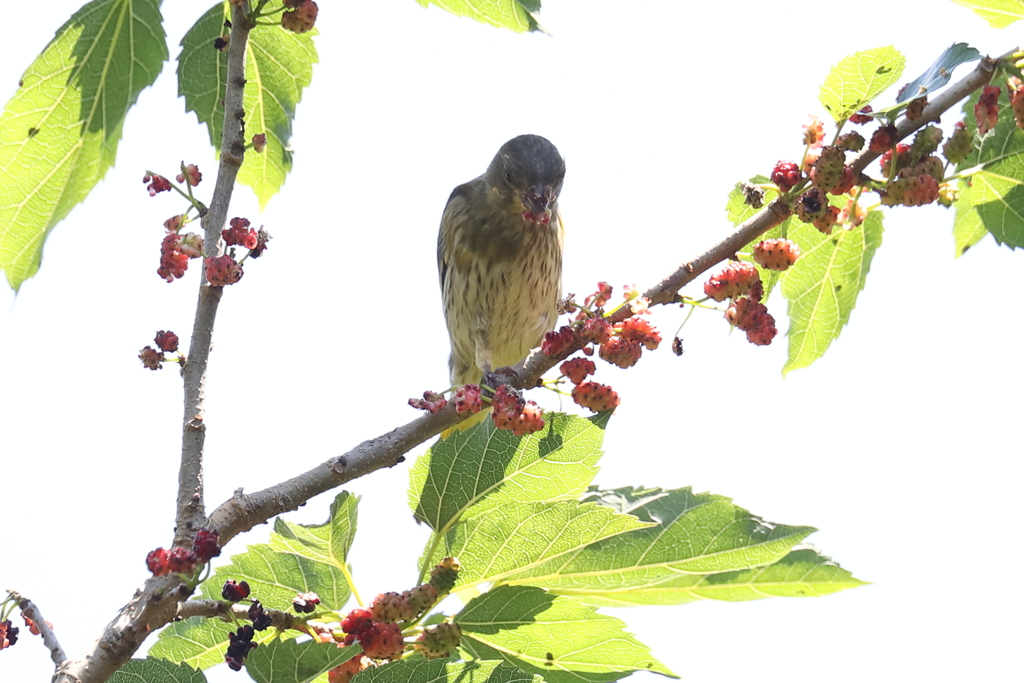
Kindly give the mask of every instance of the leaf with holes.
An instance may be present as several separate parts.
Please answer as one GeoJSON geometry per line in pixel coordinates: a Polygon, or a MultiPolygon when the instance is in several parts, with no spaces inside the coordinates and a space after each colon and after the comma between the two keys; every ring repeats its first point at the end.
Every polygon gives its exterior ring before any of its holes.
{"type": "Polygon", "coordinates": [[[903,71],[906,59],[894,48],[889,46],[856,53],[845,58],[832,68],[820,89],[819,100],[836,122],[844,121],[872,100],[880,93],[897,82],[903,71]]]}
{"type": "Polygon", "coordinates": [[[874,254],[881,244],[883,230],[881,211],[870,211],[861,226],[848,230],[836,225],[831,235],[824,235],[810,224],[794,222],[789,237],[801,246],[802,256],[793,266],[783,273],[781,291],[789,303],[788,312],[790,318],[788,359],[783,369],[783,375],[793,370],[807,367],[824,354],[849,320],[859,293],[864,287],[874,254]]]}
{"type": "Polygon", "coordinates": [[[92,0],[74,14],[21,77],[18,90],[0,115],[0,266],[14,290],[37,272],[41,261],[44,242],[50,231],[80,203],[113,165],[126,116],[143,89],[154,82],[168,56],[159,0],[92,0]]]}

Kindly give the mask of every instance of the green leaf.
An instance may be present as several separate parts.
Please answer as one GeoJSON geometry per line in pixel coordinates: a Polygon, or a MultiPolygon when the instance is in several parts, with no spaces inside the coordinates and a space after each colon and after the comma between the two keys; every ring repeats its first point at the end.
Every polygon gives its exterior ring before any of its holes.
{"type": "Polygon", "coordinates": [[[324,525],[306,526],[277,521],[269,543],[249,546],[246,552],[232,557],[230,563],[216,569],[211,577],[201,585],[201,592],[207,599],[220,599],[220,590],[227,579],[248,581],[252,596],[268,608],[289,609],[297,593],[314,592],[320,597],[320,609],[338,610],[344,606],[350,595],[349,571],[345,561],[354,531],[357,499],[346,492],[341,492],[331,506],[331,517],[324,525]]]}
{"type": "Polygon", "coordinates": [[[416,0],[423,8],[433,4],[457,16],[468,17],[485,24],[518,32],[535,31],[541,30],[535,15],[540,11],[540,0],[416,0]]]}
{"type": "MultiPolygon", "coordinates": [[[[956,203],[957,213],[957,225],[965,236],[964,244],[978,233],[978,223],[991,233],[997,242],[1015,249],[1024,246],[1024,132],[1017,128],[1012,111],[1008,104],[1005,92],[1001,91],[999,97],[999,118],[996,127],[980,139],[974,152],[957,168],[970,185],[967,192],[962,191],[956,203]]],[[[980,97],[978,91],[964,104],[966,128],[977,137],[977,122],[972,110],[980,97]]],[[[962,253],[959,237],[957,241],[958,252],[962,253]]]]}
{"type": "MultiPolygon", "coordinates": [[[[331,505],[328,521],[321,525],[305,525],[290,523],[279,517],[275,520],[275,533],[270,536],[270,546],[276,550],[295,554],[319,562],[336,567],[343,572],[348,573],[347,555],[351,548],[357,525],[357,506],[360,499],[344,491],[337,495],[331,505]]],[[[340,609],[344,604],[338,604],[331,608],[340,609]]]]}
{"type": "Polygon", "coordinates": [[[85,198],[113,164],[125,117],[142,90],[154,82],[168,56],[159,0],[92,0],[74,14],[23,75],[17,91],[0,116],[0,266],[14,290],[39,270],[45,236],[85,198]]]}
{"type": "Polygon", "coordinates": [[[838,227],[829,235],[824,235],[810,224],[796,222],[791,226],[790,237],[801,247],[802,257],[782,275],[782,294],[789,301],[788,312],[790,318],[788,359],[783,369],[783,376],[792,370],[806,367],[822,356],[847,323],[859,293],[863,289],[873,256],[881,243],[883,230],[881,211],[870,211],[861,226],[848,230],[838,227]]]}
{"type": "Polygon", "coordinates": [[[492,510],[484,515],[461,521],[445,537],[446,547],[438,551],[431,563],[435,563],[445,556],[459,557],[461,569],[457,586],[460,590],[478,583],[515,580],[520,574],[529,576],[535,567],[572,556],[591,544],[621,534],[650,526],[629,515],[617,513],[605,506],[575,501],[561,501],[549,503],[514,503],[492,510]]]}
{"type": "Polygon", "coordinates": [[[523,437],[516,437],[507,430],[498,430],[490,419],[438,442],[419,459],[410,471],[409,501],[417,519],[443,534],[459,517],[479,515],[507,504],[575,499],[586,489],[598,470],[596,464],[602,454],[600,449],[610,412],[588,418],[549,412],[544,417],[546,425],[540,432],[523,437]]]}
{"type": "Polygon", "coordinates": [[[189,666],[151,657],[144,659],[132,659],[127,662],[107,680],[111,683],[182,683],[205,683],[207,679],[201,672],[189,666]]]}
{"type": "Polygon", "coordinates": [[[652,656],[649,649],[624,629],[622,620],[598,613],[594,608],[567,597],[555,596],[533,587],[500,586],[470,601],[455,619],[463,634],[461,647],[475,658],[487,660],[500,659],[511,665],[541,676],[549,683],[597,683],[619,679],[635,671],[646,671],[676,677],[673,672],[652,656]]]}
{"type": "MultiPolygon", "coordinates": [[[[237,181],[252,188],[263,210],[271,197],[279,191],[292,167],[292,153],[289,147],[296,107],[301,99],[303,88],[311,84],[313,64],[319,60],[312,38],[318,33],[315,29],[303,34],[296,34],[276,26],[258,25],[251,31],[247,45],[244,101],[246,137],[265,132],[267,139],[266,150],[260,154],[247,150],[237,181]]],[[[224,21],[231,17],[228,3],[219,3],[201,17],[186,34],[181,42],[182,50],[178,57],[179,94],[185,98],[187,110],[195,112],[199,121],[207,126],[211,143],[219,155],[224,116],[223,105],[227,68],[226,55],[213,47],[214,40],[225,33],[224,21]]],[[[268,12],[281,7],[281,0],[274,0],[267,5],[268,12]]]]}
{"type": "Polygon", "coordinates": [[[685,574],[696,575],[736,571],[768,565],[778,561],[816,529],[812,528],[771,524],[733,504],[728,498],[711,494],[694,494],[690,488],[673,490],[624,488],[610,491],[593,490],[587,498],[622,514],[628,514],[655,525],[592,544],[573,554],[547,562],[508,581],[542,587],[556,593],[576,596],[582,600],[604,604],[638,604],[648,599],[645,595],[685,574]]]}
{"type": "Polygon", "coordinates": [[[953,0],[953,2],[969,8],[988,22],[992,28],[1004,28],[1024,17],[1024,0],[953,0]]]}
{"type": "MultiPolygon", "coordinates": [[[[760,210],[745,204],[745,195],[738,184],[729,194],[726,208],[728,219],[736,226],[754,216],[760,210]]],[[[763,240],[780,238],[787,233],[790,223],[794,220],[791,216],[781,223],[755,239],[736,254],[740,260],[757,264],[753,259],[753,251],[756,244],[763,240]]],[[[780,272],[765,269],[758,266],[758,270],[762,283],[764,293],[761,299],[762,303],[766,303],[780,276],[780,272]]],[[[764,206],[778,197],[779,193],[777,189],[765,189],[764,206]]],[[[750,183],[756,185],[763,185],[772,183],[768,177],[758,175],[750,179],[750,183]]]]}
{"type": "Polygon", "coordinates": [[[958,198],[955,204],[955,216],[953,232],[955,243],[955,255],[958,259],[970,248],[976,244],[984,237],[989,234],[984,225],[979,214],[975,209],[970,182],[966,179],[961,179],[958,184],[959,191],[958,198]]]}
{"type": "Polygon", "coordinates": [[[430,661],[420,658],[404,659],[377,667],[371,667],[358,674],[358,683],[542,683],[542,679],[536,675],[493,661],[454,662],[444,659],[430,661]]]}
{"type": "Polygon", "coordinates": [[[843,59],[834,67],[826,78],[820,90],[819,100],[836,122],[843,122],[883,91],[897,82],[904,69],[905,59],[894,47],[889,46],[856,53],[843,59]]]}
{"type": "MultiPolygon", "coordinates": [[[[194,617],[181,621],[171,623],[161,630],[156,641],[148,652],[150,656],[173,662],[178,662],[201,669],[206,669],[224,662],[224,658],[229,641],[228,634],[234,632],[238,626],[216,619],[194,617]]],[[[254,641],[261,645],[275,639],[278,632],[273,628],[255,633],[254,641]]],[[[299,632],[289,631],[282,637],[299,637],[299,632]]]]}
{"type": "Polygon", "coordinates": [[[252,679],[258,683],[308,683],[330,669],[343,663],[362,652],[360,644],[341,648],[335,643],[320,643],[313,641],[299,643],[294,640],[280,640],[276,639],[255,649],[248,654],[245,661],[246,670],[252,679]]]}
{"type": "Polygon", "coordinates": [[[964,43],[955,43],[945,50],[933,64],[923,74],[912,81],[904,87],[901,95],[897,98],[897,102],[904,102],[930,94],[949,83],[953,72],[956,67],[967,62],[975,61],[981,58],[981,53],[964,43]]]}
{"type": "Polygon", "coordinates": [[[771,597],[820,597],[865,584],[813,549],[805,548],[790,552],[776,563],[763,567],[738,571],[703,575],[664,573],[660,578],[639,586],[599,591],[568,588],[548,587],[553,594],[573,596],[589,604],[617,607],[664,605],[678,605],[700,600],[741,601],[756,600],[771,597]]]}

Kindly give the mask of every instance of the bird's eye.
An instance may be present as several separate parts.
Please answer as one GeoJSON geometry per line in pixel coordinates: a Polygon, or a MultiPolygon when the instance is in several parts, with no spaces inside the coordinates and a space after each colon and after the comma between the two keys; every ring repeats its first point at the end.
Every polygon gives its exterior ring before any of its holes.
{"type": "Polygon", "coordinates": [[[512,181],[512,176],[511,172],[506,172],[505,174],[505,178],[507,182],[511,183],[512,181]]]}

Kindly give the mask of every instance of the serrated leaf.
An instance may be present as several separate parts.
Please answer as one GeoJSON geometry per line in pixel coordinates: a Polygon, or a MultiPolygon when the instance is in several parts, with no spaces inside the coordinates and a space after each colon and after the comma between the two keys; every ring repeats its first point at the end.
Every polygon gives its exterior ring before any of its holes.
{"type": "Polygon", "coordinates": [[[541,676],[549,683],[598,683],[616,680],[635,671],[647,671],[675,678],[675,674],[651,655],[650,650],[625,629],[621,620],[599,613],[592,607],[567,597],[552,595],[538,588],[528,587],[499,586],[468,603],[455,619],[462,630],[462,648],[476,658],[487,660],[500,659],[511,665],[541,676]]]}
{"type": "Polygon", "coordinates": [[[18,90],[0,115],[0,266],[14,290],[38,271],[46,235],[88,195],[113,164],[125,117],[143,89],[154,82],[168,56],[159,0],[92,0],[73,15],[22,76],[18,90]]]}
{"type": "MultiPolygon", "coordinates": [[[[980,139],[971,155],[958,166],[958,170],[970,185],[967,192],[962,192],[957,200],[957,222],[968,239],[976,235],[978,222],[1000,243],[1015,249],[1024,246],[1024,132],[1017,128],[1012,110],[1008,105],[1005,93],[1001,91],[999,97],[999,118],[996,127],[980,139]]],[[[966,129],[977,137],[977,124],[973,109],[980,95],[976,91],[964,105],[966,129]]]]}
{"type": "MultiPolygon", "coordinates": [[[[229,641],[228,634],[234,632],[238,627],[218,619],[194,617],[181,621],[171,623],[161,630],[156,641],[148,652],[150,656],[173,662],[177,662],[201,669],[206,669],[224,662],[224,658],[229,641]]],[[[261,645],[275,639],[278,633],[274,628],[256,632],[253,640],[261,645]]],[[[285,632],[284,637],[298,637],[299,632],[285,632]]]]}
{"type": "Polygon", "coordinates": [[[256,683],[308,683],[330,669],[341,664],[355,656],[361,654],[362,648],[358,644],[340,648],[336,643],[322,643],[311,641],[299,643],[294,640],[280,640],[276,639],[251,651],[245,659],[246,671],[256,683]]]}
{"type": "Polygon", "coordinates": [[[205,683],[207,679],[201,672],[189,666],[151,657],[144,659],[132,659],[127,662],[107,680],[111,683],[205,683]]]}
{"type": "Polygon", "coordinates": [[[202,584],[201,591],[207,599],[220,599],[220,592],[225,580],[248,581],[252,598],[259,599],[264,606],[277,609],[289,609],[297,593],[314,592],[319,596],[321,609],[337,610],[342,608],[351,594],[346,556],[354,531],[357,499],[344,491],[336,498],[331,508],[331,518],[323,525],[306,526],[277,521],[269,543],[248,546],[246,552],[233,556],[229,564],[217,568],[209,579],[202,584]]]}
{"type": "Polygon", "coordinates": [[[793,370],[806,367],[822,356],[848,322],[859,292],[863,289],[873,256],[881,243],[883,230],[881,211],[870,211],[861,226],[846,230],[838,226],[831,235],[824,235],[810,224],[794,222],[789,236],[801,247],[802,257],[782,275],[781,293],[789,301],[788,314],[790,319],[788,359],[783,369],[783,375],[793,370]]]}
{"type": "Polygon", "coordinates": [[[337,495],[331,505],[328,520],[322,525],[305,525],[288,522],[279,516],[275,521],[275,533],[270,536],[270,546],[274,549],[295,554],[320,562],[332,565],[347,572],[347,555],[351,548],[357,525],[357,510],[359,498],[344,491],[337,495]]]}
{"type": "Polygon", "coordinates": [[[975,209],[970,184],[967,179],[961,179],[958,183],[958,198],[955,204],[955,217],[953,231],[955,246],[955,256],[958,258],[988,234],[979,214],[975,209]]]}
{"type": "Polygon", "coordinates": [[[855,53],[845,58],[832,68],[820,89],[819,100],[836,122],[844,121],[883,91],[897,82],[903,71],[905,64],[905,59],[893,46],[889,46],[855,53]]]}
{"type": "Polygon", "coordinates": [[[930,94],[949,83],[953,72],[956,67],[962,64],[980,59],[982,54],[965,43],[955,43],[945,50],[933,64],[921,75],[906,85],[897,99],[898,102],[903,102],[930,94]]]}
{"type": "MultiPolygon", "coordinates": [[[[317,30],[296,34],[277,26],[257,25],[250,33],[246,54],[246,82],[243,101],[247,138],[260,133],[266,133],[267,145],[264,153],[246,152],[237,180],[252,188],[263,210],[271,197],[279,191],[292,167],[292,153],[289,147],[296,107],[301,99],[303,88],[311,84],[313,64],[319,60],[313,41],[317,30]]],[[[224,116],[223,105],[227,68],[226,55],[213,47],[214,40],[225,33],[224,21],[230,18],[229,3],[219,3],[203,15],[182,38],[177,71],[180,95],[184,97],[187,110],[195,112],[199,121],[207,126],[211,143],[219,155],[224,116]]],[[[281,8],[281,0],[272,0],[265,11],[281,8]]]]}
{"type": "Polygon", "coordinates": [[[739,571],[702,575],[666,573],[660,581],[652,581],[646,585],[622,589],[610,587],[603,591],[580,591],[570,588],[548,587],[549,591],[555,594],[571,596],[589,604],[617,607],[684,604],[700,600],[741,601],[756,600],[771,597],[820,597],[865,584],[813,549],[799,549],[791,552],[775,563],[764,567],[739,571]]]}
{"type": "Polygon", "coordinates": [[[439,549],[432,562],[437,562],[444,556],[458,556],[461,567],[457,586],[460,590],[478,583],[515,580],[519,575],[530,575],[536,567],[576,553],[590,544],[651,525],[639,521],[636,517],[617,513],[607,507],[575,501],[561,501],[549,503],[514,503],[495,509],[484,515],[461,521],[445,537],[445,546],[439,549]]]}
{"type": "Polygon", "coordinates": [[[655,525],[601,541],[517,575],[507,582],[538,586],[560,594],[571,594],[583,600],[604,603],[642,601],[644,592],[654,590],[684,574],[695,575],[735,571],[768,565],[778,561],[813,532],[815,528],[771,524],[735,505],[726,497],[706,493],[694,494],[690,488],[672,490],[623,488],[610,491],[592,490],[585,499],[655,525]],[[638,592],[635,598],[626,597],[634,591],[638,592]]]}
{"type": "Polygon", "coordinates": [[[1004,28],[1018,20],[1024,18],[1024,0],[953,0],[956,4],[960,4],[970,9],[987,21],[992,28],[1004,28]]]}
{"type": "MultiPolygon", "coordinates": [[[[745,195],[738,184],[729,194],[726,208],[728,219],[736,226],[754,216],[759,210],[745,203],[745,195]]],[[[753,253],[755,245],[763,240],[780,238],[787,233],[792,216],[755,239],[737,253],[739,260],[756,263],[753,258],[753,253]]],[[[762,281],[763,293],[761,302],[766,303],[780,276],[780,272],[765,269],[758,266],[759,275],[762,281]]],[[[764,201],[765,206],[778,197],[780,192],[776,189],[766,187],[764,201]]],[[[765,185],[771,182],[769,178],[759,175],[750,179],[750,183],[756,185],[765,185]]]]}
{"type": "Polygon", "coordinates": [[[540,0],[415,0],[423,7],[435,5],[457,16],[471,18],[479,22],[500,28],[508,29],[519,33],[540,30],[535,14],[540,11],[540,0]]]}
{"type": "Polygon", "coordinates": [[[602,454],[600,449],[610,412],[586,418],[558,413],[544,414],[546,425],[540,432],[519,438],[507,430],[498,430],[490,419],[438,442],[419,458],[410,471],[409,501],[417,519],[443,534],[459,517],[479,515],[506,504],[574,499],[585,490],[597,472],[596,464],[602,454]]]}
{"type": "Polygon", "coordinates": [[[454,662],[444,659],[430,661],[420,658],[401,660],[376,667],[371,667],[359,673],[354,683],[542,683],[542,679],[535,675],[496,661],[482,661],[454,662]]]}

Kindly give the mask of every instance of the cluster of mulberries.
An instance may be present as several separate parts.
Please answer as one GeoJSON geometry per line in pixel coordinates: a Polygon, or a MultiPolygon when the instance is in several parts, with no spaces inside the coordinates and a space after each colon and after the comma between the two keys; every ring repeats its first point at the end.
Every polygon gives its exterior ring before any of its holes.
{"type": "Polygon", "coordinates": [[[176,547],[169,551],[163,548],[158,548],[148,553],[146,560],[147,567],[154,576],[161,576],[173,573],[186,574],[192,573],[197,564],[201,565],[206,563],[212,558],[220,555],[221,549],[218,543],[219,532],[215,530],[202,529],[197,532],[191,549],[183,547],[176,547]]]}
{"type": "Polygon", "coordinates": [[[160,264],[157,271],[158,275],[166,281],[171,282],[182,277],[187,269],[189,259],[201,257],[203,249],[203,238],[194,232],[181,234],[180,230],[187,220],[185,215],[175,215],[165,221],[164,226],[167,232],[161,243],[160,252],[160,264]]]}
{"type": "MultiPolygon", "coordinates": [[[[725,316],[729,323],[745,331],[748,341],[757,345],[769,345],[777,333],[774,319],[760,301],[764,290],[757,268],[753,263],[741,261],[730,261],[720,272],[712,276],[704,285],[705,294],[716,301],[732,300],[725,316]]],[[[800,257],[799,248],[793,242],[783,239],[763,240],[755,247],[754,258],[764,267],[777,270],[785,270],[800,257]]]]}
{"type": "Polygon", "coordinates": [[[497,428],[511,431],[517,436],[523,436],[542,430],[545,424],[540,407],[533,401],[527,401],[519,390],[507,385],[500,385],[491,398],[492,420],[497,428]]]}
{"type": "MultiPolygon", "coordinates": [[[[138,357],[142,362],[145,367],[151,370],[157,370],[162,369],[162,363],[167,360],[166,353],[174,353],[178,351],[179,339],[175,333],[161,330],[156,333],[154,340],[156,348],[147,345],[140,352],[138,357]]],[[[184,363],[184,357],[179,353],[176,361],[180,363],[184,363]]]]}
{"type": "MultiPolygon", "coordinates": [[[[351,660],[331,671],[328,679],[333,683],[346,683],[354,674],[372,664],[371,660],[388,661],[400,658],[406,648],[401,625],[408,626],[417,621],[435,605],[439,598],[449,593],[457,579],[459,564],[455,558],[446,558],[432,570],[429,582],[401,593],[389,592],[379,594],[366,609],[358,608],[352,610],[341,620],[340,629],[333,635],[341,647],[358,643],[363,651],[363,657],[351,660]]],[[[412,647],[428,658],[447,656],[449,650],[457,646],[462,635],[457,626],[442,623],[425,629],[412,647]]]]}
{"type": "MultiPolygon", "coordinates": [[[[662,339],[661,334],[643,315],[648,313],[649,301],[634,288],[627,287],[624,296],[633,314],[616,325],[605,316],[603,308],[611,298],[614,289],[606,282],[599,282],[596,292],[584,298],[584,309],[579,311],[572,326],[564,326],[559,331],[548,333],[542,351],[549,355],[562,354],[573,344],[582,344],[582,352],[587,356],[593,356],[595,345],[600,359],[624,369],[631,367],[640,359],[644,348],[650,351],[657,349],[662,339]]],[[[597,371],[594,362],[588,358],[576,357],[563,362],[560,368],[563,375],[575,385],[571,395],[576,403],[595,412],[611,410],[619,404],[619,396],[610,386],[586,380],[597,371]]]]}

